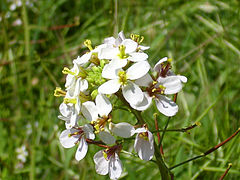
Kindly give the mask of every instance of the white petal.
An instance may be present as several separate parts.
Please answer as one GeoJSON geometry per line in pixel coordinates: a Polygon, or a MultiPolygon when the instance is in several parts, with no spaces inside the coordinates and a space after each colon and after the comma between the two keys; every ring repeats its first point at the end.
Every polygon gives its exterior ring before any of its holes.
{"type": "Polygon", "coordinates": [[[115,143],[116,140],[115,139],[110,133],[105,131],[101,131],[100,133],[99,131],[99,138],[105,143],[110,145],[115,143]]]}
{"type": "Polygon", "coordinates": [[[102,94],[113,94],[118,91],[121,85],[118,81],[118,79],[112,79],[114,80],[110,80],[101,85],[98,89],[98,92],[102,94]]]}
{"type": "Polygon", "coordinates": [[[76,126],[77,124],[77,122],[79,118],[78,114],[76,112],[72,114],[70,119],[69,126],[72,127],[76,126]]]}
{"type": "Polygon", "coordinates": [[[93,139],[91,140],[95,139],[95,134],[93,133],[93,129],[92,125],[88,124],[85,124],[82,128],[84,132],[84,134],[85,134],[87,139],[93,139]]]}
{"type": "Polygon", "coordinates": [[[77,101],[74,107],[75,107],[75,110],[77,114],[80,114],[81,108],[81,102],[78,96],[76,99],[77,101]]]}
{"type": "Polygon", "coordinates": [[[115,59],[111,61],[110,62],[110,63],[105,65],[102,72],[102,77],[109,79],[115,79],[119,76],[117,74],[119,69],[120,67],[121,69],[119,62],[122,60],[115,59]]]}
{"type": "Polygon", "coordinates": [[[147,74],[148,70],[149,72],[150,67],[149,63],[146,61],[142,61],[140,62],[135,63],[130,67],[128,68],[126,72],[128,79],[133,80],[139,79],[140,78],[147,74]]]}
{"type": "Polygon", "coordinates": [[[187,77],[179,75],[176,76],[182,81],[180,82],[186,83],[187,81],[187,77]]]}
{"type": "Polygon", "coordinates": [[[75,63],[79,65],[82,65],[88,62],[91,57],[92,53],[86,53],[80,57],[79,57],[73,61],[75,62],[75,63]]]}
{"type": "Polygon", "coordinates": [[[60,140],[60,142],[64,148],[70,148],[74,146],[75,146],[75,141],[76,143],[79,137],[79,135],[74,135],[70,136],[68,135],[75,133],[73,132],[77,132],[77,130],[75,129],[68,129],[66,130],[65,130],[61,133],[59,138],[60,140]]]}
{"type": "Polygon", "coordinates": [[[161,69],[161,63],[166,62],[168,58],[166,57],[163,58],[158,61],[159,62],[155,64],[157,65],[154,66],[154,71],[159,72],[161,69]]]}
{"type": "Polygon", "coordinates": [[[70,121],[70,118],[69,117],[61,116],[63,115],[58,115],[58,118],[65,121],[70,121]]]}
{"type": "Polygon", "coordinates": [[[86,79],[82,79],[80,82],[80,91],[83,92],[87,90],[88,88],[88,81],[86,79]]]}
{"type": "Polygon", "coordinates": [[[101,94],[98,94],[95,101],[96,101],[96,104],[99,115],[102,117],[105,115],[105,116],[109,116],[108,115],[112,110],[112,106],[110,102],[106,96],[101,94]]]}
{"type": "Polygon", "coordinates": [[[118,38],[116,40],[116,45],[122,44],[121,43],[122,41],[126,39],[124,34],[122,30],[120,33],[119,31],[118,38]]]}
{"type": "Polygon", "coordinates": [[[139,128],[135,130],[135,133],[138,133],[147,132],[146,128],[139,128]]]}
{"type": "Polygon", "coordinates": [[[153,138],[152,134],[148,132],[148,139],[150,140],[146,140],[140,137],[139,134],[137,136],[135,140],[134,146],[135,150],[138,154],[140,158],[140,159],[145,160],[147,161],[152,159],[154,154],[154,146],[152,146],[152,142],[153,138]],[[151,139],[151,143],[150,141],[151,139]]]}
{"type": "Polygon", "coordinates": [[[151,47],[149,46],[145,46],[139,45],[138,48],[139,46],[140,50],[144,51],[145,50],[149,49],[151,47]]]}
{"type": "Polygon", "coordinates": [[[122,166],[121,160],[119,158],[117,153],[115,153],[114,156],[113,155],[110,159],[109,168],[109,175],[110,179],[118,179],[121,175],[123,169],[122,166]]]}
{"type": "Polygon", "coordinates": [[[96,170],[97,173],[101,175],[105,175],[108,174],[109,168],[109,161],[106,160],[103,155],[103,150],[99,151],[95,154],[93,159],[94,159],[95,166],[96,170]]]}
{"type": "Polygon", "coordinates": [[[90,101],[88,101],[82,104],[82,113],[86,119],[88,119],[90,121],[94,121],[98,118],[98,114],[96,104],[95,106],[94,102],[90,101]]]}
{"type": "Polygon", "coordinates": [[[173,116],[178,112],[178,108],[177,104],[170,99],[170,98],[160,95],[159,94],[158,98],[155,98],[157,109],[163,114],[167,116],[173,116]]]}
{"type": "Polygon", "coordinates": [[[66,77],[66,80],[65,87],[68,89],[75,85],[75,76],[74,76],[70,74],[69,73],[66,77]]]}
{"type": "Polygon", "coordinates": [[[144,97],[142,101],[143,102],[141,102],[137,104],[130,104],[131,107],[139,111],[144,111],[145,110],[151,105],[152,101],[152,97],[151,97],[146,93],[144,93],[144,97]]]}
{"type": "Polygon", "coordinates": [[[79,145],[76,152],[75,157],[76,160],[79,161],[83,159],[85,157],[88,150],[88,145],[85,139],[82,137],[80,140],[79,145]]]}
{"type": "Polygon", "coordinates": [[[179,76],[168,76],[164,78],[160,77],[159,77],[157,81],[161,84],[167,89],[164,90],[164,94],[174,94],[179,92],[180,90],[181,92],[182,86],[181,80],[177,77],[179,76]]]}
{"type": "Polygon", "coordinates": [[[61,103],[59,107],[59,110],[62,115],[62,116],[66,117],[70,117],[72,113],[74,110],[72,107],[73,106],[70,106],[64,103],[61,103]]]}
{"type": "Polygon", "coordinates": [[[112,59],[117,56],[117,55],[119,52],[118,48],[108,47],[106,48],[102,48],[99,53],[98,57],[100,58],[98,59],[112,59]]]}
{"type": "Polygon", "coordinates": [[[124,97],[129,104],[133,104],[134,105],[139,103],[142,102],[144,94],[143,96],[143,94],[142,90],[135,84],[129,81],[128,80],[128,84],[122,88],[122,92],[124,97]]]}
{"type": "Polygon", "coordinates": [[[105,44],[110,44],[115,45],[115,38],[113,37],[107,37],[109,38],[105,38],[104,41],[105,44]]]}
{"type": "Polygon", "coordinates": [[[125,52],[126,53],[131,53],[135,51],[138,45],[136,42],[130,39],[127,39],[123,40],[121,44],[125,46],[126,47],[125,52]]]}
{"type": "Polygon", "coordinates": [[[153,80],[149,74],[148,73],[146,74],[142,77],[136,80],[135,79],[135,84],[139,85],[140,86],[148,87],[152,84],[153,80]]]}
{"type": "Polygon", "coordinates": [[[129,60],[133,62],[136,62],[143,61],[147,60],[148,56],[146,53],[140,52],[133,52],[135,53],[130,53],[130,57],[128,57],[128,61],[129,60]]]}
{"type": "Polygon", "coordinates": [[[134,135],[135,131],[135,129],[131,124],[124,122],[116,124],[114,124],[112,122],[111,131],[116,135],[124,138],[128,138],[134,135]]]}

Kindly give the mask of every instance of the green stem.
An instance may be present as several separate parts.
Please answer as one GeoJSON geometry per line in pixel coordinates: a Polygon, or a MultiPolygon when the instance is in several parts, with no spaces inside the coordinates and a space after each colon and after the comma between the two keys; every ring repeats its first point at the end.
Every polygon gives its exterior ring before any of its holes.
{"type": "MultiPolygon", "coordinates": [[[[172,174],[164,162],[161,154],[159,149],[157,145],[154,140],[154,152],[156,159],[156,163],[158,166],[162,179],[163,180],[171,180],[172,174]]],[[[145,124],[145,122],[141,114],[141,112],[136,110],[132,108],[124,98],[120,92],[117,92],[116,94],[121,101],[128,107],[137,119],[139,124],[145,124]]],[[[166,131],[166,126],[165,129],[166,131]]]]}

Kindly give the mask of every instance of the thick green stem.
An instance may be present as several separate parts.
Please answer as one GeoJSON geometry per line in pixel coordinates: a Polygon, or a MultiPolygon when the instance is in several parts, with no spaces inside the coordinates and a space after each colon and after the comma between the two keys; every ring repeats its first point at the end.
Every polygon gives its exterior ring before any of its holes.
{"type": "Polygon", "coordinates": [[[169,180],[173,179],[173,175],[172,174],[164,162],[162,156],[158,147],[156,143],[154,141],[154,146],[155,152],[154,152],[156,159],[157,164],[161,175],[162,180],[169,180]]]}

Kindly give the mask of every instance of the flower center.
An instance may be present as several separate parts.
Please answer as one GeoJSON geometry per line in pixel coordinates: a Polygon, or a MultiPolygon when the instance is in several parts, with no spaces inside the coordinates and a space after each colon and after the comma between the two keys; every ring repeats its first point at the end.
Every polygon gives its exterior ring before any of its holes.
{"type": "Polygon", "coordinates": [[[119,52],[118,57],[119,55],[120,59],[125,59],[130,56],[126,54],[125,51],[126,47],[124,45],[120,45],[119,48],[119,52]]]}
{"type": "Polygon", "coordinates": [[[161,65],[161,69],[159,73],[159,76],[163,77],[167,77],[166,76],[168,72],[171,68],[171,65],[172,59],[168,59],[166,63],[162,63],[161,65]]]}
{"type": "Polygon", "coordinates": [[[122,85],[126,85],[127,83],[127,75],[125,71],[119,71],[118,73],[119,79],[119,83],[122,85]]]}
{"type": "Polygon", "coordinates": [[[146,90],[148,93],[150,97],[157,97],[155,96],[160,94],[160,95],[164,94],[164,92],[166,88],[167,87],[165,87],[162,85],[161,84],[157,86],[158,81],[157,83],[157,81],[153,81],[151,86],[146,89],[146,90]]]}
{"type": "Polygon", "coordinates": [[[119,154],[122,149],[122,144],[118,144],[113,146],[109,148],[108,148],[103,151],[103,155],[106,160],[109,160],[113,155],[114,157],[115,153],[118,153],[119,154]]]}
{"type": "Polygon", "coordinates": [[[139,134],[139,137],[147,141],[149,141],[148,134],[148,132],[143,132],[139,134]]]}
{"type": "Polygon", "coordinates": [[[106,124],[111,122],[113,120],[109,117],[111,116],[102,116],[104,117],[99,117],[96,121],[92,121],[91,123],[94,127],[95,129],[95,133],[99,133],[100,131],[104,131],[104,126],[105,128],[106,124]]]}

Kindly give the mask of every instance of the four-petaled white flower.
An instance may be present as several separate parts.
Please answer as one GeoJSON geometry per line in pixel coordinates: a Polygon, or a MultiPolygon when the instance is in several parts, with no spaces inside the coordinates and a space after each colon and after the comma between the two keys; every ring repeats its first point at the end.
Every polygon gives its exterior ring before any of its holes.
{"type": "Polygon", "coordinates": [[[110,43],[106,48],[102,48],[99,53],[99,58],[102,59],[107,59],[111,60],[109,64],[112,66],[112,63],[119,68],[125,67],[128,61],[134,62],[138,62],[147,60],[148,56],[146,53],[142,52],[138,52],[136,51],[138,46],[138,44],[134,41],[130,39],[125,39],[119,44],[121,45],[115,46],[118,44],[116,41],[115,45],[110,43]]]}
{"type": "Polygon", "coordinates": [[[136,81],[145,75],[149,71],[150,67],[149,63],[145,61],[141,61],[134,64],[125,71],[122,69],[117,69],[116,67],[112,67],[104,68],[102,74],[103,78],[111,79],[101,85],[98,89],[99,92],[103,94],[113,94],[115,93],[121,88],[124,97],[129,104],[133,104],[135,105],[139,103],[143,100],[143,93],[139,86],[134,83],[134,81],[136,81]]]}
{"type": "Polygon", "coordinates": [[[60,135],[59,140],[60,138],[60,142],[64,148],[70,148],[74,147],[78,142],[79,144],[77,150],[75,154],[75,158],[78,162],[79,161],[84,158],[86,154],[88,149],[88,145],[86,141],[86,139],[95,139],[95,134],[93,133],[93,129],[91,125],[87,124],[83,125],[85,126],[76,127],[72,127],[74,128],[64,130],[60,135]]]}
{"type": "Polygon", "coordinates": [[[107,123],[111,121],[111,120],[108,115],[112,110],[112,106],[110,102],[105,95],[99,94],[96,96],[95,103],[91,101],[88,101],[82,104],[82,113],[86,119],[87,119],[95,126],[93,127],[97,130],[94,132],[98,133],[99,136],[102,141],[107,144],[114,144],[116,140],[115,139],[108,131],[105,127],[107,123]]]}
{"type": "Polygon", "coordinates": [[[151,132],[145,128],[139,128],[135,131],[137,134],[134,145],[135,150],[140,158],[140,159],[145,160],[147,161],[152,159],[154,154],[154,138],[151,132]]]}
{"type": "Polygon", "coordinates": [[[119,154],[122,148],[122,145],[117,145],[113,146],[104,150],[99,151],[95,154],[93,159],[94,159],[96,171],[98,174],[103,175],[109,174],[110,179],[117,179],[120,177],[123,170],[121,161],[119,158],[119,154]]]}

